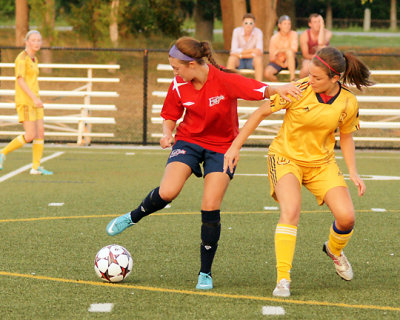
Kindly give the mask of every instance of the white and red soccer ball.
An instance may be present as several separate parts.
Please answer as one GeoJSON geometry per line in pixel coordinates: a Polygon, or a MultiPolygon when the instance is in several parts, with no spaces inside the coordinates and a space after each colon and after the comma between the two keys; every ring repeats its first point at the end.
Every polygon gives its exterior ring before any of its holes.
{"type": "Polygon", "coordinates": [[[133,260],[129,252],[123,247],[119,245],[114,244],[103,247],[97,254],[95,258],[94,264],[94,268],[97,275],[103,280],[107,282],[119,282],[125,279],[129,275],[132,270],[133,264],[133,260]]]}

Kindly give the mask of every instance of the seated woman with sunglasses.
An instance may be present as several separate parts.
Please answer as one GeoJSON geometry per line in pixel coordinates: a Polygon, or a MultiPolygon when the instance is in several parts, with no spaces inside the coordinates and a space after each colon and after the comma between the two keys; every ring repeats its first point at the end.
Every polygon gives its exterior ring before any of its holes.
{"type": "Polygon", "coordinates": [[[261,30],[255,26],[255,18],[253,14],[248,13],[243,16],[242,22],[242,26],[234,29],[232,39],[230,55],[227,62],[227,69],[254,69],[255,73],[255,79],[258,81],[262,81],[263,77],[263,34],[261,30]]]}

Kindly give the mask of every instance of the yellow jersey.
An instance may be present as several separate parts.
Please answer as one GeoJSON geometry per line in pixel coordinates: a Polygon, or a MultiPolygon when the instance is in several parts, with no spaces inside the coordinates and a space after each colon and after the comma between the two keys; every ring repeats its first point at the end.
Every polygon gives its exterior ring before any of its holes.
{"type": "Polygon", "coordinates": [[[314,92],[307,77],[296,82],[296,86],[302,91],[302,97],[298,100],[292,99],[291,103],[277,95],[271,96],[271,107],[273,112],[283,109],[286,109],[283,123],[277,135],[270,146],[269,152],[281,154],[299,165],[309,167],[317,167],[327,163],[334,159],[335,133],[337,128],[343,133],[350,133],[359,129],[359,122],[358,103],[356,97],[349,90],[339,83],[340,87],[339,92],[326,103],[322,99],[319,94],[314,92]]]}
{"type": "Polygon", "coordinates": [[[33,100],[25,93],[19,85],[17,80],[20,76],[24,79],[27,85],[34,94],[39,98],[39,89],[38,78],[39,72],[38,61],[36,57],[32,60],[24,49],[17,57],[15,61],[15,74],[16,78],[15,87],[15,101],[16,105],[34,106],[33,100]]]}

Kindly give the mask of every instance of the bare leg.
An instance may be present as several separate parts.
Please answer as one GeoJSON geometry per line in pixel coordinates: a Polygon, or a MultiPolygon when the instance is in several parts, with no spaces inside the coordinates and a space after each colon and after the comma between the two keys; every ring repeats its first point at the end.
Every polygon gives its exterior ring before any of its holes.
{"type": "Polygon", "coordinates": [[[239,59],[239,58],[233,55],[230,55],[227,62],[227,69],[229,69],[234,70],[238,68],[240,60],[239,59]]]}
{"type": "Polygon", "coordinates": [[[160,191],[159,189],[160,197],[164,200],[170,202],[178,196],[182,189],[186,181],[190,176],[192,172],[190,167],[184,163],[178,162],[172,162],[167,165],[165,169],[163,177],[160,184],[160,191]]]}
{"type": "Polygon", "coordinates": [[[309,72],[309,66],[310,60],[304,59],[302,63],[302,66],[300,72],[300,78],[303,78],[308,76],[309,72]]]}
{"type": "Polygon", "coordinates": [[[255,72],[255,80],[260,81],[264,80],[263,79],[263,57],[261,56],[255,56],[253,59],[253,65],[255,72]]]}
{"type": "Polygon", "coordinates": [[[276,75],[278,71],[273,67],[274,66],[268,65],[265,70],[264,75],[267,81],[271,81],[275,82],[278,81],[278,77],[277,79],[276,75]]]}

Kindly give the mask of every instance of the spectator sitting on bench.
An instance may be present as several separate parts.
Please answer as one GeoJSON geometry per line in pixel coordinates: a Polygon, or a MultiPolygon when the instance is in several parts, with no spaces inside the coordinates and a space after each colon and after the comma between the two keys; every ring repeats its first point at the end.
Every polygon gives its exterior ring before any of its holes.
{"type": "Polygon", "coordinates": [[[276,81],[278,80],[276,76],[281,70],[289,70],[291,82],[295,79],[295,71],[297,64],[296,57],[296,53],[298,49],[298,39],[297,32],[291,30],[291,18],[287,15],[282,15],[278,21],[278,32],[271,37],[269,48],[269,57],[270,61],[265,70],[264,76],[269,81],[276,81]]]}
{"type": "Polygon", "coordinates": [[[255,27],[255,18],[253,14],[248,13],[243,16],[242,22],[242,26],[234,29],[232,39],[230,55],[227,62],[227,69],[254,69],[255,73],[255,79],[262,82],[263,70],[263,34],[261,30],[255,27]]]}
{"type": "Polygon", "coordinates": [[[300,36],[300,45],[303,58],[302,66],[300,72],[300,78],[308,76],[308,67],[311,60],[315,55],[317,51],[327,46],[329,46],[330,40],[332,37],[332,32],[324,27],[324,21],[322,16],[318,14],[314,13],[309,16],[308,23],[309,29],[305,30],[300,36]]]}

